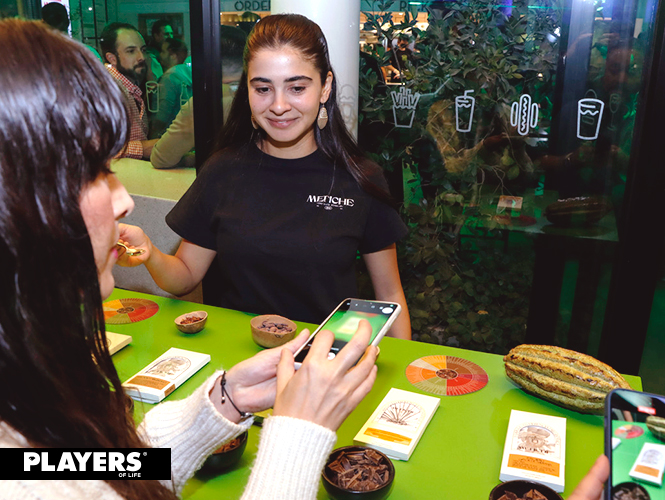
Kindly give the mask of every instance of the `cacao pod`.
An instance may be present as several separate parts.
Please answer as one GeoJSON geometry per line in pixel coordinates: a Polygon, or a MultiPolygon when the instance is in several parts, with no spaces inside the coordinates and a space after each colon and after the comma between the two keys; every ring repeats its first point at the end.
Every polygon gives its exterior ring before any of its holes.
{"type": "Polygon", "coordinates": [[[559,200],[547,206],[545,210],[544,214],[548,221],[557,226],[566,227],[577,227],[590,225],[596,223],[612,210],[611,204],[604,197],[578,197],[559,200]]]}
{"type": "Polygon", "coordinates": [[[665,418],[653,416],[646,417],[646,425],[649,430],[654,434],[654,436],[662,441],[665,441],[665,418]]]}
{"type": "Polygon", "coordinates": [[[505,368],[507,376],[528,392],[560,406],[584,413],[603,414],[605,396],[614,388],[631,388],[621,375],[609,366],[590,356],[566,349],[553,346],[524,344],[514,348],[504,358],[505,368]]]}

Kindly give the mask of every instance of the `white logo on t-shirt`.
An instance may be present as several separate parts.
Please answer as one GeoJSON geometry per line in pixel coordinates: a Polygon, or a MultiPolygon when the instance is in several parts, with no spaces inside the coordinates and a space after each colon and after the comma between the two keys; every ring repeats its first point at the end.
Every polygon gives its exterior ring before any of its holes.
{"type": "Polygon", "coordinates": [[[335,208],[343,209],[345,207],[353,207],[355,203],[355,200],[351,198],[344,198],[335,196],[327,195],[308,195],[307,202],[316,204],[316,206],[321,207],[327,210],[331,210],[335,208]]]}

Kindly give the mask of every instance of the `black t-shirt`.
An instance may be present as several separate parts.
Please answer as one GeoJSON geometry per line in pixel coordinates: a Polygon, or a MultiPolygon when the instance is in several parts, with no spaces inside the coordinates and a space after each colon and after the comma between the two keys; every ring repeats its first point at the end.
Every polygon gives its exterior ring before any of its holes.
{"type": "MultiPolygon", "coordinates": [[[[221,274],[221,306],[258,314],[280,314],[295,320],[319,323],[345,298],[357,296],[355,259],[358,251],[364,254],[378,251],[394,243],[407,233],[407,229],[394,209],[365,193],[345,168],[331,163],[318,151],[300,159],[281,159],[269,156],[254,146],[241,159],[236,152],[224,151],[204,167],[191,187],[167,216],[165,221],[179,235],[197,245],[217,251],[221,274]]],[[[386,183],[382,176],[374,182],[386,183]]]]}

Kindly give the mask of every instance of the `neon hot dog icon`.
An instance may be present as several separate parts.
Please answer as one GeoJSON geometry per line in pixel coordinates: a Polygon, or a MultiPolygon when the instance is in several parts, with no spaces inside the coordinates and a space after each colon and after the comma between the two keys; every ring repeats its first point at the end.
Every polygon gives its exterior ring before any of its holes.
{"type": "Polygon", "coordinates": [[[518,133],[523,136],[528,135],[530,128],[535,128],[538,122],[538,116],[539,112],[537,103],[532,103],[531,97],[526,94],[522,94],[518,102],[514,102],[511,107],[511,116],[510,120],[512,126],[517,128],[518,133]]]}

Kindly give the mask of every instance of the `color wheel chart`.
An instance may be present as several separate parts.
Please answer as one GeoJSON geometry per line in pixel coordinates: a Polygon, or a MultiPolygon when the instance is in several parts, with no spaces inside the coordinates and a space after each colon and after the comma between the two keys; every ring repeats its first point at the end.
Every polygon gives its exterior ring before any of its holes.
{"type": "Polygon", "coordinates": [[[125,298],[109,301],[103,304],[105,320],[107,324],[117,325],[133,323],[147,319],[154,315],[159,309],[158,304],[148,299],[132,298],[125,298]]]}
{"type": "Polygon", "coordinates": [[[450,356],[437,355],[422,357],[409,364],[406,370],[406,376],[410,383],[421,390],[439,395],[452,396],[468,394],[482,389],[488,382],[488,375],[479,365],[462,358],[450,356]]]}
{"type": "Polygon", "coordinates": [[[623,425],[616,429],[614,433],[616,437],[627,439],[632,439],[640,436],[644,433],[644,429],[642,427],[635,425],[623,425]]]}

